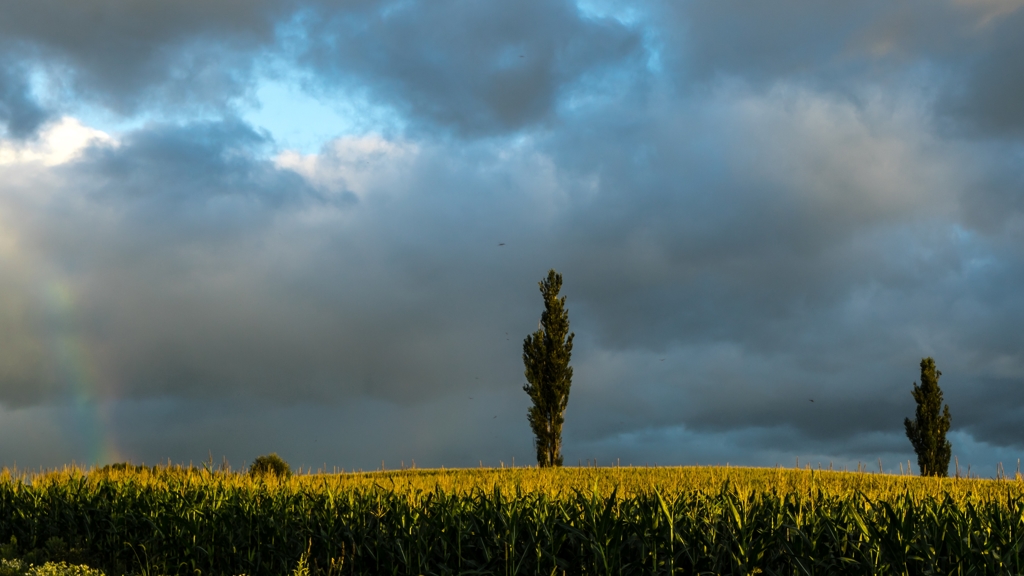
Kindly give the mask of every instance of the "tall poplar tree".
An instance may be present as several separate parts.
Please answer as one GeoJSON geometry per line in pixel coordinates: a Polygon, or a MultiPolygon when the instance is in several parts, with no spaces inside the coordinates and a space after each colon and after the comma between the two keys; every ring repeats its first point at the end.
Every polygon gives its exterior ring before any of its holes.
{"type": "Polygon", "coordinates": [[[538,466],[543,467],[561,466],[563,462],[561,451],[561,433],[571,385],[572,369],[569,365],[574,335],[569,332],[568,312],[565,308],[565,297],[558,298],[562,283],[562,276],[552,269],[545,280],[539,283],[545,309],[541,317],[539,329],[523,341],[523,358],[527,383],[524,388],[534,404],[528,411],[528,419],[535,437],[538,466]]]}
{"type": "Polygon", "coordinates": [[[933,359],[929,357],[921,360],[921,384],[914,383],[912,394],[917,404],[915,420],[905,419],[906,433],[918,457],[919,468],[922,476],[933,476],[946,477],[951,455],[951,443],[944,438],[952,423],[948,405],[942,408],[943,394],[937,383],[942,373],[937,370],[933,359]]]}

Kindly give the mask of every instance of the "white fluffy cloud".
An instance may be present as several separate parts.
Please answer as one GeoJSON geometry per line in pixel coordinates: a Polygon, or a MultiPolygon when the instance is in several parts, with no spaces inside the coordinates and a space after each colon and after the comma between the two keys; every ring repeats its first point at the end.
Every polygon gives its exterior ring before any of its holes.
{"type": "Polygon", "coordinates": [[[28,140],[0,139],[0,166],[10,166],[19,164],[40,163],[47,168],[74,160],[89,146],[105,145],[112,146],[116,145],[116,140],[105,132],[83,125],[78,119],[71,117],[63,117],[42,129],[36,138],[28,140]]]}

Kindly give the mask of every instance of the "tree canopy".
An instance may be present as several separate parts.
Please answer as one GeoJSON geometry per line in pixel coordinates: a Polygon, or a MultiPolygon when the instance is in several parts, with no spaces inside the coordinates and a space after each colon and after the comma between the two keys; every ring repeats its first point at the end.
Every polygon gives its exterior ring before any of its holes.
{"type": "Polygon", "coordinates": [[[951,418],[949,406],[942,407],[943,394],[937,383],[942,373],[936,369],[935,362],[930,356],[921,360],[920,366],[921,374],[921,384],[914,383],[912,394],[917,404],[915,420],[905,419],[906,433],[917,455],[921,476],[947,476],[949,463],[951,456],[951,444],[945,437],[951,425],[951,418]]]}
{"type": "Polygon", "coordinates": [[[562,284],[562,276],[552,269],[539,285],[544,302],[545,309],[541,317],[539,329],[525,339],[523,346],[523,358],[527,383],[524,387],[533,403],[528,412],[528,419],[535,437],[538,465],[542,467],[561,466],[563,461],[561,450],[561,433],[570,390],[573,372],[570,363],[574,334],[569,332],[568,312],[565,308],[565,297],[558,297],[562,284]]]}

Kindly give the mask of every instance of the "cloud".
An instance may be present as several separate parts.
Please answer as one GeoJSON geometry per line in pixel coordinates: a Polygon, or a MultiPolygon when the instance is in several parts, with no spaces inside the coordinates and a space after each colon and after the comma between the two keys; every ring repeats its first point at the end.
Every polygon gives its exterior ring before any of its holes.
{"type": "Polygon", "coordinates": [[[805,307],[837,306],[852,290],[901,272],[887,267],[886,244],[906,254],[901,230],[927,228],[953,214],[969,166],[958,172],[959,151],[930,137],[926,118],[901,102],[877,102],[866,106],[800,89],[781,88],[764,95],[724,87],[709,101],[657,110],[613,138],[594,138],[593,132],[612,132],[616,126],[602,126],[600,116],[580,120],[585,129],[561,132],[551,148],[559,151],[558,166],[601,182],[598,191],[569,218],[575,244],[589,247],[576,255],[574,274],[584,276],[585,298],[602,312],[604,344],[656,344],[711,336],[755,342],[778,342],[778,335],[762,332],[769,318],[781,321],[805,307]]]}
{"type": "MultiPolygon", "coordinates": [[[[1019,135],[1020,120],[1011,95],[1019,92],[1019,22],[1024,15],[1017,2],[914,2],[895,8],[879,1],[847,6],[803,2],[751,7],[730,2],[650,3],[627,11],[613,4],[606,10],[583,10],[571,2],[529,2],[510,5],[477,6],[457,1],[366,3],[268,1],[241,3],[230,0],[125,5],[107,0],[92,0],[67,6],[57,0],[30,4],[8,2],[1,28],[7,53],[17,55],[58,94],[69,94],[125,115],[153,111],[165,116],[229,112],[254,99],[256,81],[263,76],[290,78],[320,98],[366,98],[392,109],[415,129],[451,131],[459,136],[489,136],[554,122],[580,101],[625,90],[646,90],[654,70],[683,91],[698,90],[723,78],[736,78],[760,87],[779,81],[805,83],[816,88],[854,94],[865,84],[881,85],[909,80],[930,92],[955,127],[989,135],[1019,135]]],[[[26,135],[47,117],[47,108],[29,95],[24,65],[0,74],[0,88],[11,129],[26,135]]]]}
{"type": "Polygon", "coordinates": [[[531,1],[512,4],[485,5],[458,1],[373,4],[352,10],[314,9],[304,19],[305,26],[300,61],[317,75],[314,83],[357,92],[367,91],[401,111],[404,116],[464,135],[483,135],[509,132],[553,119],[560,99],[577,83],[585,83],[615,67],[630,63],[641,55],[639,34],[615,20],[586,18],[572,2],[531,1]]]}
{"type": "MultiPolygon", "coordinates": [[[[479,376],[494,378],[493,361],[502,367],[515,366],[517,344],[504,336],[514,322],[502,277],[489,276],[505,258],[493,221],[474,220],[465,211],[491,212],[501,189],[480,193],[518,169],[514,162],[471,174],[476,158],[449,169],[439,151],[415,154],[408,145],[368,141],[370,146],[335,144],[323,162],[351,161],[355,172],[347,177],[355,193],[333,192],[258,153],[265,140],[249,128],[231,121],[214,124],[155,126],[122,136],[117,147],[97,145],[63,167],[53,180],[26,177],[24,186],[6,186],[6,207],[32,215],[14,227],[20,243],[46,261],[48,281],[68,287],[77,320],[56,327],[57,336],[18,332],[28,344],[45,349],[47,337],[90,342],[110,394],[145,397],[156,395],[250,395],[299,400],[363,394],[410,402],[469,385],[479,376]],[[470,190],[481,195],[478,206],[452,204],[470,190]],[[456,272],[482,277],[459,286],[456,272]],[[493,348],[499,340],[512,352],[493,348]],[[362,185],[358,170],[369,170],[362,185]]],[[[5,393],[8,402],[40,401],[48,397],[46,387],[12,383],[5,393]]],[[[535,271],[530,268],[525,295],[531,295],[535,271]]],[[[11,370],[31,371],[12,358],[11,370]]],[[[527,167],[537,160],[527,157],[520,160],[527,167]]]]}
{"type": "Polygon", "coordinates": [[[953,4],[963,7],[974,12],[977,18],[976,27],[981,28],[987,27],[995,22],[1013,14],[1024,7],[1024,3],[1019,0],[954,0],[953,4]]]}
{"type": "Polygon", "coordinates": [[[5,51],[17,51],[30,57],[59,89],[69,88],[78,96],[127,115],[156,105],[164,111],[212,107],[216,110],[247,91],[254,59],[274,41],[278,18],[286,17],[295,6],[288,2],[226,0],[143,3],[127,3],[116,0],[92,0],[70,3],[57,0],[46,0],[30,4],[10,0],[0,3],[4,18],[0,25],[5,51]]]}
{"type": "Polygon", "coordinates": [[[1017,104],[1018,96],[1024,92],[1024,64],[1019,56],[1024,52],[1024,42],[1018,32],[1024,23],[1024,13],[1017,5],[1012,10],[1006,6],[1005,16],[999,11],[986,16],[985,25],[975,33],[976,40],[967,55],[964,68],[956,79],[957,85],[943,95],[940,101],[942,111],[956,119],[961,117],[970,133],[983,136],[990,135],[1018,140],[1024,135],[1024,113],[1017,104]]]}
{"type": "Polygon", "coordinates": [[[1024,75],[1019,56],[1022,49],[1019,31],[1024,14],[1018,1],[955,1],[945,2],[907,2],[896,6],[883,2],[867,2],[850,5],[809,2],[772,3],[753,6],[732,2],[649,3],[647,11],[659,55],[675,84],[684,92],[700,89],[723,78],[734,78],[764,88],[778,82],[798,82],[826,91],[855,95],[866,85],[890,86],[914,82],[923,88],[922,98],[937,100],[939,116],[954,130],[984,136],[1019,138],[1024,121],[1013,95],[1020,93],[1024,75]]]}
{"type": "MultiPolygon", "coordinates": [[[[222,451],[235,461],[272,449],[318,465],[323,454],[339,454],[365,468],[384,458],[450,465],[530,457],[519,340],[534,329],[541,310],[536,284],[551,267],[562,272],[576,341],[574,390],[567,418],[566,457],[624,461],[770,463],[794,457],[853,461],[877,454],[894,462],[909,455],[899,424],[914,410],[910,392],[921,356],[936,357],[960,442],[988,458],[1020,445],[1010,432],[1024,405],[1020,389],[1024,211],[1013,111],[985,103],[988,96],[1013,93],[1013,26],[1022,12],[1004,3],[881,6],[794,5],[739,8],[732,3],[647,4],[630,13],[613,4],[584,10],[569,2],[484,5],[458,3],[185,3],[124,6],[92,1],[47,20],[32,8],[10,5],[4,49],[26,63],[0,75],[3,109],[43,114],[0,140],[0,401],[19,427],[35,416],[57,422],[92,406],[120,456],[149,460],[222,451]],[[393,122],[358,122],[314,153],[295,151],[232,112],[263,75],[295,82],[324,102],[354,96],[394,115],[393,122]],[[114,109],[133,121],[124,130],[99,130],[67,111],[89,104],[114,109]],[[369,432],[377,441],[348,449],[342,439],[369,432]],[[93,15],[96,26],[73,28],[93,15]]],[[[85,449],[54,440],[54,458],[85,449]]],[[[63,429],[37,426],[50,439],[63,429]]]]}
{"type": "MultiPolygon", "coordinates": [[[[23,346],[41,350],[32,361],[7,359],[9,372],[30,375],[51,363],[45,351],[55,337],[87,342],[97,368],[98,398],[309,403],[344,406],[375,401],[382,411],[434,406],[440,419],[446,398],[492,393],[515,404],[521,381],[519,339],[534,328],[539,308],[535,282],[552,266],[564,273],[577,344],[577,382],[570,411],[574,441],[586,446],[605,438],[683,427],[690,434],[724,434],[747,427],[786,428],[778,450],[800,451],[800,438],[832,438],[838,445],[865,434],[884,434],[913,409],[908,391],[920,356],[934,354],[947,374],[949,401],[1001,409],[963,387],[971,375],[984,375],[994,361],[958,362],[965,350],[985,350],[987,339],[957,329],[981,311],[1014,319],[1015,299],[984,301],[980,291],[1007,272],[971,266],[993,250],[984,237],[957,234],[959,202],[973,181],[972,146],[939,141],[925,113],[897,97],[857,102],[790,86],[762,94],[726,83],[712,101],[682,101],[635,116],[628,132],[582,111],[558,133],[473,144],[367,136],[340,138],[315,155],[275,151],[267,136],[237,121],[153,126],[120,136],[117,147],[99,142],[49,176],[57,181],[5,193],[8,203],[36,216],[15,229],[72,296],[75,320],[39,332],[10,328],[23,346]]],[[[24,378],[5,389],[8,404],[35,404],[60,394],[41,377],[29,394],[24,378]]],[[[995,442],[979,413],[964,410],[957,424],[995,442]]],[[[1009,345],[1000,366],[1013,366],[1013,332],[1001,333],[1009,345]]],[[[466,457],[466,445],[445,452],[466,457]]]]}
{"type": "MultiPolygon", "coordinates": [[[[367,93],[415,119],[463,134],[492,134],[550,120],[559,100],[573,84],[584,83],[639,54],[639,35],[616,21],[584,18],[571,2],[534,2],[486,6],[454,1],[439,3],[238,2],[233,0],[139,4],[94,0],[69,5],[55,0],[28,5],[12,1],[0,6],[6,16],[0,28],[8,49],[30,54],[56,90],[70,90],[78,97],[125,115],[154,110],[165,116],[228,111],[252,97],[258,75],[293,76],[292,65],[298,63],[308,71],[306,86],[319,95],[367,93]]],[[[15,98],[22,124],[32,125],[30,101],[15,98]]],[[[22,90],[8,78],[9,92],[22,90]]]]}
{"type": "Polygon", "coordinates": [[[49,112],[34,97],[27,74],[23,67],[0,61],[0,125],[4,126],[8,135],[20,139],[32,135],[50,116],[49,112]]]}
{"type": "Polygon", "coordinates": [[[105,132],[87,127],[75,118],[65,117],[52,123],[32,140],[26,141],[16,139],[4,141],[0,139],[0,165],[40,162],[47,167],[66,163],[74,159],[90,146],[99,143],[107,145],[117,145],[112,137],[105,132]]]}

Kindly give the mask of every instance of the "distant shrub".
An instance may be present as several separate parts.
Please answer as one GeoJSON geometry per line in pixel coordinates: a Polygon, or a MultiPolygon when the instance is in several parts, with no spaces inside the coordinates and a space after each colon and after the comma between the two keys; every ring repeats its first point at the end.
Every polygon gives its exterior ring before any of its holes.
{"type": "MultiPolygon", "coordinates": [[[[133,472],[140,473],[147,469],[147,467],[143,465],[134,465],[129,462],[119,462],[105,465],[97,470],[106,473],[117,471],[124,472],[133,472]]],[[[156,471],[156,466],[153,466],[151,470],[156,471]]]]}
{"type": "Polygon", "coordinates": [[[249,469],[249,474],[261,476],[270,474],[278,477],[285,478],[289,477],[291,474],[290,466],[280,457],[275,453],[259,456],[251,465],[249,469]]]}

